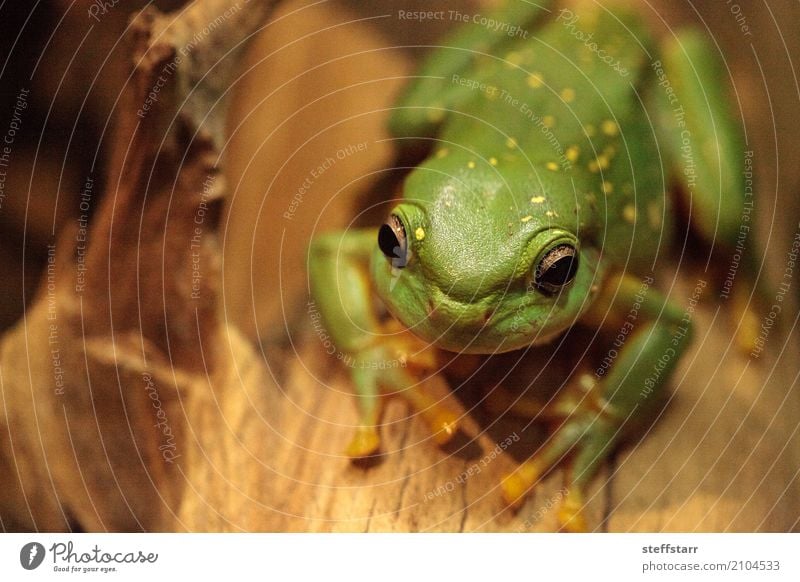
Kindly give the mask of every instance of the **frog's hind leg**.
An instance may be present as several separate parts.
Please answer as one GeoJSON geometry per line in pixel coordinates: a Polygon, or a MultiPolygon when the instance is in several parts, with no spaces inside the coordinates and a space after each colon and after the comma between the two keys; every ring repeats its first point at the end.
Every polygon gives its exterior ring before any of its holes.
{"type": "Polygon", "coordinates": [[[671,167],[673,176],[679,183],[689,209],[692,227],[710,244],[731,248],[735,243],[745,206],[746,199],[742,177],[745,153],[739,128],[729,109],[728,84],[723,74],[725,68],[713,47],[700,33],[692,30],[681,32],[662,47],[663,62],[654,63],[653,68],[661,78],[661,84],[653,87],[658,108],[658,117],[656,129],[660,132],[662,151],[671,167]]]}
{"type": "Polygon", "coordinates": [[[758,334],[759,319],[753,306],[766,297],[766,288],[754,284],[757,273],[752,247],[755,243],[753,214],[754,202],[752,189],[745,189],[743,174],[752,161],[745,149],[740,127],[730,110],[729,84],[724,75],[726,69],[715,48],[706,38],[696,31],[682,31],[662,47],[662,60],[652,64],[660,85],[653,87],[658,114],[656,126],[661,138],[659,142],[685,199],[685,207],[689,210],[691,227],[722,257],[730,262],[723,294],[726,298],[734,279],[739,279],[732,289],[733,307],[737,314],[736,342],[743,351],[750,351],[758,334]],[[756,291],[753,302],[750,292],[754,287],[756,291]]]}
{"type": "MultiPolygon", "coordinates": [[[[460,78],[466,76],[476,55],[491,53],[493,49],[516,38],[509,35],[509,28],[502,25],[525,27],[530,26],[543,14],[550,12],[547,7],[553,0],[514,1],[507,6],[501,6],[486,15],[486,22],[497,22],[499,26],[493,27],[471,22],[459,27],[436,48],[424,61],[415,78],[398,101],[390,119],[390,130],[396,137],[430,137],[434,135],[448,109],[455,107],[470,94],[471,89],[459,83],[456,74],[460,78]]],[[[464,81],[475,81],[478,79],[470,78],[464,81]]]]}
{"type": "Polygon", "coordinates": [[[659,292],[630,276],[613,276],[605,285],[586,318],[588,323],[601,325],[616,333],[622,327],[630,330],[610,370],[576,401],[574,392],[568,391],[562,395],[568,401],[563,410],[571,410],[559,424],[547,443],[532,457],[504,480],[502,486],[506,502],[513,506],[517,506],[548,471],[568,459],[567,493],[557,514],[564,531],[584,531],[586,527],[583,511],[588,484],[620,441],[651,412],[670,376],[690,341],[692,326],[682,310],[665,299],[659,292]],[[626,328],[627,317],[633,304],[640,304],[637,317],[642,321],[626,328]]]}
{"type": "Polygon", "coordinates": [[[517,469],[503,480],[502,487],[505,500],[512,507],[518,506],[537,483],[553,468],[563,463],[567,466],[566,488],[567,492],[558,511],[558,520],[566,531],[586,531],[586,522],[582,513],[586,488],[612,450],[621,432],[620,419],[612,413],[607,400],[602,392],[601,384],[597,384],[588,392],[582,391],[583,398],[577,390],[567,390],[551,408],[551,415],[560,414],[560,420],[554,424],[556,428],[548,440],[532,458],[522,463],[517,469]]]}

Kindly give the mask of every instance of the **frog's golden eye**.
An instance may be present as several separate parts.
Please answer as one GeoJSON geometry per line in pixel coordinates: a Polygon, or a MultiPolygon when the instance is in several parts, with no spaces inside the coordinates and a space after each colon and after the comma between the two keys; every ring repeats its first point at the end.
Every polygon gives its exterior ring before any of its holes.
{"type": "Polygon", "coordinates": [[[578,269],[578,258],[576,248],[568,244],[561,244],[548,251],[539,262],[534,273],[534,285],[545,293],[554,294],[573,280],[578,269]]]}
{"type": "Polygon", "coordinates": [[[408,248],[406,230],[398,215],[392,214],[384,224],[380,228],[378,234],[378,244],[380,249],[387,258],[391,260],[393,267],[404,268],[408,261],[408,248]]]}

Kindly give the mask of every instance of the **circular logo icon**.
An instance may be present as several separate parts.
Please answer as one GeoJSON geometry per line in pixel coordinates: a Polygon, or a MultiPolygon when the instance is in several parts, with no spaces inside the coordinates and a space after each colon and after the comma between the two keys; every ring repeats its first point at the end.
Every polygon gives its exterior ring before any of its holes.
{"type": "Polygon", "coordinates": [[[45,557],[45,549],[43,545],[37,542],[30,542],[23,546],[20,552],[20,562],[23,568],[27,570],[33,570],[40,566],[45,557]]]}

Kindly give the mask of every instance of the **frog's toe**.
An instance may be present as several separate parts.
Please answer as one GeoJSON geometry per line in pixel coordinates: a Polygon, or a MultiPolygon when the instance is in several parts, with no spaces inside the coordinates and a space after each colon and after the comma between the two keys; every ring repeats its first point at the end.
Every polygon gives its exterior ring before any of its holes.
{"type": "Polygon", "coordinates": [[[735,344],[739,351],[744,354],[748,354],[756,348],[756,343],[760,333],[761,322],[757,313],[753,308],[753,303],[746,300],[742,293],[734,292],[734,306],[735,316],[738,323],[734,338],[735,344]]]}
{"type": "Polygon", "coordinates": [[[573,489],[566,496],[557,512],[557,517],[562,531],[572,533],[584,533],[588,531],[587,523],[584,514],[584,499],[582,494],[579,490],[573,489]]]}
{"type": "Polygon", "coordinates": [[[522,464],[512,473],[508,475],[502,480],[501,487],[505,503],[509,506],[516,509],[520,507],[529,493],[543,475],[538,465],[535,461],[531,460],[522,464]]]}
{"type": "Polygon", "coordinates": [[[436,444],[440,446],[444,445],[451,441],[458,429],[459,424],[457,415],[448,409],[442,407],[438,407],[434,409],[428,409],[424,414],[426,421],[429,426],[436,444]]]}
{"type": "Polygon", "coordinates": [[[380,437],[375,426],[362,426],[357,429],[351,441],[345,450],[345,454],[352,459],[360,459],[376,455],[380,448],[380,437]]]}
{"type": "Polygon", "coordinates": [[[437,374],[428,378],[421,383],[406,388],[398,394],[409,403],[420,415],[430,430],[434,441],[440,446],[447,444],[457,433],[459,426],[459,415],[445,405],[442,400],[432,395],[432,391],[442,393],[447,390],[447,384],[443,377],[437,374]]]}

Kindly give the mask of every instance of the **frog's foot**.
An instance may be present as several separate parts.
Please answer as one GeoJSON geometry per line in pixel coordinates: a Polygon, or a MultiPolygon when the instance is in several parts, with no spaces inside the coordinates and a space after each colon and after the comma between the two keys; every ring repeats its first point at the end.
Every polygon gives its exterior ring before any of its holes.
{"type": "Polygon", "coordinates": [[[759,336],[761,322],[757,310],[757,302],[754,298],[750,298],[745,290],[735,287],[732,295],[733,303],[733,309],[737,325],[734,340],[737,347],[741,353],[748,354],[756,348],[756,342],[759,336]]]}
{"type": "Polygon", "coordinates": [[[579,401],[574,401],[575,394],[572,390],[559,399],[556,405],[563,411],[571,409],[548,440],[533,457],[523,463],[503,480],[502,489],[505,502],[512,507],[518,508],[542,478],[551,470],[569,459],[567,475],[567,493],[558,511],[558,518],[563,531],[586,531],[586,523],[583,512],[586,487],[610,452],[620,430],[621,422],[600,395],[592,391],[579,401]]]}
{"type": "Polygon", "coordinates": [[[561,527],[561,531],[572,533],[584,533],[589,531],[584,514],[584,509],[585,505],[584,498],[584,491],[577,487],[568,491],[557,512],[557,518],[561,527]]]}
{"type": "Polygon", "coordinates": [[[573,418],[567,419],[540,451],[504,479],[502,483],[503,496],[509,506],[518,508],[542,478],[553,468],[565,462],[568,456],[572,458],[567,473],[567,493],[562,501],[557,513],[558,520],[563,531],[578,532],[587,530],[584,514],[586,487],[612,449],[618,431],[613,424],[604,419],[586,415],[582,418],[573,418]]]}
{"type": "Polygon", "coordinates": [[[511,507],[518,508],[532,491],[534,486],[551,470],[562,462],[579,447],[588,427],[587,419],[578,417],[568,419],[553,433],[545,444],[535,453],[533,457],[524,462],[513,472],[503,479],[502,486],[504,500],[511,507]]]}
{"type": "Polygon", "coordinates": [[[379,452],[381,442],[377,426],[382,410],[382,404],[378,390],[375,376],[362,370],[354,370],[353,376],[357,392],[358,425],[350,442],[345,450],[345,454],[354,460],[362,459],[374,456],[379,452]]]}
{"type": "Polygon", "coordinates": [[[346,449],[344,453],[352,459],[361,459],[373,456],[377,454],[380,448],[381,441],[376,426],[359,426],[356,430],[352,439],[346,449]]]}
{"type": "Polygon", "coordinates": [[[448,443],[458,430],[458,415],[441,403],[432,394],[433,388],[444,394],[447,388],[444,378],[435,371],[438,364],[437,352],[408,332],[388,325],[382,331],[392,334],[389,339],[363,350],[353,361],[353,379],[356,387],[359,416],[359,424],[352,439],[345,452],[354,460],[375,455],[381,446],[378,425],[382,410],[382,402],[385,397],[397,397],[405,400],[415,409],[430,428],[434,441],[440,446],[448,443]]]}
{"type": "Polygon", "coordinates": [[[429,392],[432,387],[436,385],[444,388],[445,380],[437,374],[427,379],[420,384],[406,388],[399,396],[405,399],[417,410],[428,427],[437,445],[442,446],[448,443],[458,431],[459,423],[457,414],[436,400],[429,392]]]}

